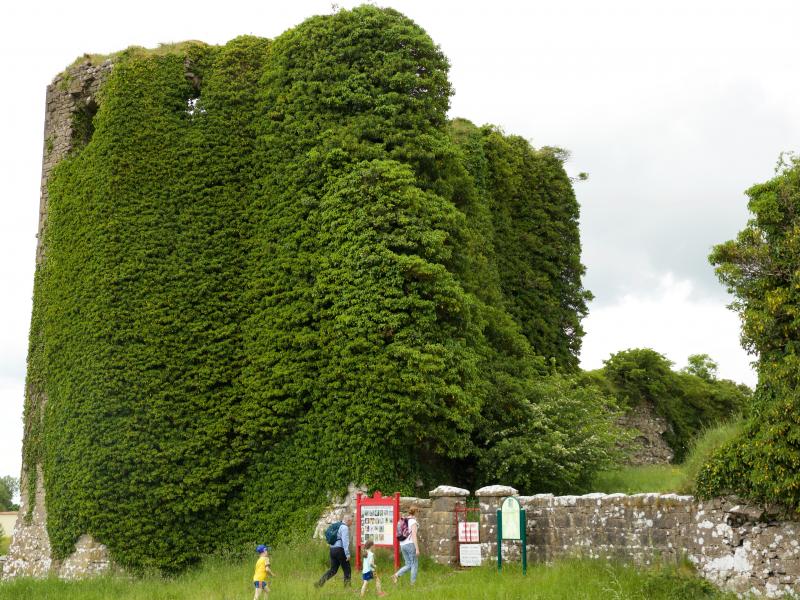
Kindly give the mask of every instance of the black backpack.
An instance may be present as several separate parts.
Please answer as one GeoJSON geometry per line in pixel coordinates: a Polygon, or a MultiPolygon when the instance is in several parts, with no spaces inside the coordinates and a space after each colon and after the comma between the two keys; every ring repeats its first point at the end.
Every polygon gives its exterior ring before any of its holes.
{"type": "Polygon", "coordinates": [[[328,544],[331,545],[335,544],[338,538],[338,533],[343,521],[337,521],[328,526],[325,532],[325,538],[328,544]]]}

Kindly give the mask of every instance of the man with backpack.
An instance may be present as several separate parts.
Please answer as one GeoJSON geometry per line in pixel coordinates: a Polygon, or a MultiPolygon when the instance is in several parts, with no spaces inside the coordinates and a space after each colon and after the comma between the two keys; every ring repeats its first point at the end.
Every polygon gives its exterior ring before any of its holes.
{"type": "Polygon", "coordinates": [[[316,587],[322,587],[328,579],[333,578],[341,565],[344,578],[344,585],[349,587],[351,580],[351,574],[349,540],[349,528],[352,522],[352,516],[348,514],[343,517],[341,521],[332,524],[326,529],[325,533],[326,541],[330,547],[330,568],[315,584],[316,587]]]}

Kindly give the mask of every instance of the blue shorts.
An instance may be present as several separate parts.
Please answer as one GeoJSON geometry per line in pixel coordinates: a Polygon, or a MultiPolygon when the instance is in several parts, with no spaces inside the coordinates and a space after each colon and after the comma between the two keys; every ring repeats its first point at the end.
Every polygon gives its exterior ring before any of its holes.
{"type": "Polygon", "coordinates": [[[267,587],[267,581],[253,581],[254,585],[256,589],[266,589],[267,587]]]}
{"type": "Polygon", "coordinates": [[[362,580],[364,581],[368,581],[373,579],[375,574],[371,571],[367,572],[362,574],[362,580]]]}

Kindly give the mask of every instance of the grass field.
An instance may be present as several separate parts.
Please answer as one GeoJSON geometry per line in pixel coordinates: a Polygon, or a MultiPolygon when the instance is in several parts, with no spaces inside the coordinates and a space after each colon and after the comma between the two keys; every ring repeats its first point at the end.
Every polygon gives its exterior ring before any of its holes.
{"type": "Polygon", "coordinates": [[[634,494],[642,492],[683,493],[688,486],[686,471],[682,465],[646,465],[648,466],[626,467],[618,470],[602,472],[596,476],[592,489],[597,492],[634,494]]]}
{"type": "Polygon", "coordinates": [[[716,449],[735,438],[742,430],[742,419],[737,419],[708,428],[695,439],[683,463],[679,465],[653,465],[621,468],[616,470],[598,473],[593,483],[592,490],[597,492],[630,494],[644,492],[674,493],[691,494],[694,480],[701,467],[716,449]]]}
{"type": "Polygon", "coordinates": [[[0,536],[0,556],[5,555],[8,551],[9,546],[11,542],[11,537],[4,537],[0,536]]]}
{"type": "MultiPolygon", "coordinates": [[[[709,584],[696,578],[688,566],[642,571],[624,565],[588,560],[567,560],[550,566],[532,564],[524,577],[518,564],[505,564],[503,574],[498,574],[493,564],[468,570],[457,570],[423,561],[416,586],[410,587],[407,578],[396,586],[391,583],[390,560],[383,554],[378,562],[387,598],[406,599],[431,598],[437,600],[480,599],[649,600],[731,599],[735,597],[717,591],[709,584]]],[[[0,583],[0,600],[41,600],[249,600],[253,595],[251,576],[256,557],[254,553],[252,560],[209,560],[200,567],[176,578],[111,576],[75,582],[52,580],[22,580],[0,583]]],[[[321,544],[277,548],[272,555],[273,570],[277,575],[272,583],[271,599],[333,599],[356,598],[361,575],[354,573],[352,588],[344,589],[341,573],[319,590],[312,585],[327,568],[327,547],[321,544]]],[[[367,598],[377,597],[372,583],[367,598]]]]}
{"type": "MultiPolygon", "coordinates": [[[[734,595],[721,593],[708,583],[697,578],[688,566],[642,570],[621,564],[587,560],[565,560],[550,566],[530,564],[527,576],[523,576],[519,565],[506,565],[501,576],[492,564],[469,570],[456,570],[423,560],[418,584],[412,588],[406,580],[395,586],[391,583],[390,558],[384,553],[378,561],[388,598],[405,599],[431,598],[437,600],[485,599],[578,600],[650,600],[735,599],[734,595]]],[[[0,584],[0,600],[106,600],[243,600],[252,598],[251,577],[256,555],[244,560],[209,559],[201,566],[174,579],[153,575],[134,578],[120,575],[74,582],[24,579],[0,584]]],[[[667,492],[690,493],[693,476],[711,451],[737,434],[741,424],[733,423],[712,428],[699,437],[684,464],[629,467],[598,474],[593,487],[597,491],[609,493],[667,492]]],[[[333,599],[356,598],[361,574],[353,573],[353,588],[343,589],[341,573],[319,591],[312,585],[327,568],[327,546],[318,543],[276,548],[272,557],[273,569],[277,574],[272,585],[271,599],[333,599]]],[[[0,540],[0,554],[4,553],[10,539],[0,540]]],[[[371,585],[368,597],[376,598],[375,589],[371,585]]]]}

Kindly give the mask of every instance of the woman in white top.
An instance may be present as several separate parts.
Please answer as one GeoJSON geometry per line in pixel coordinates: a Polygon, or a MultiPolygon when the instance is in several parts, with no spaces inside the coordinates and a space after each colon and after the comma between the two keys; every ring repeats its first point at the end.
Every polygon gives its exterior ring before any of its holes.
{"type": "Polygon", "coordinates": [[[393,582],[397,583],[398,577],[410,570],[410,583],[413,585],[416,581],[418,569],[419,546],[417,536],[418,525],[415,517],[416,513],[416,507],[411,507],[408,512],[408,525],[410,532],[407,538],[399,542],[400,549],[405,563],[393,576],[393,582]]]}

